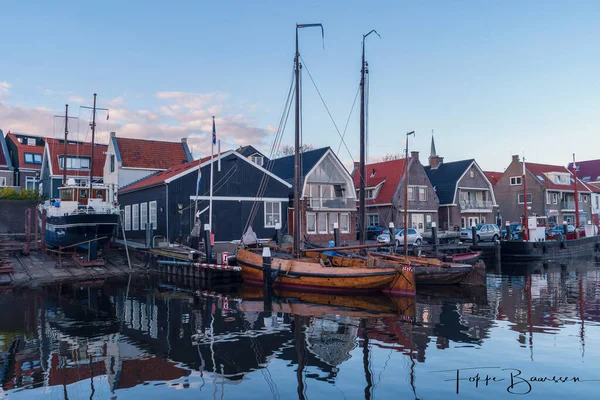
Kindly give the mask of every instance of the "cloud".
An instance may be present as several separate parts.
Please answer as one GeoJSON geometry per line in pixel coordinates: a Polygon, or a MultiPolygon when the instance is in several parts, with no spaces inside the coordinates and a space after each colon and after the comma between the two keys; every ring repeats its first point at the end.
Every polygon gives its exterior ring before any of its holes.
{"type": "Polygon", "coordinates": [[[1,99],[10,92],[9,91],[9,90],[11,86],[8,82],[4,81],[0,81],[0,99],[1,99]]]}
{"type": "Polygon", "coordinates": [[[85,99],[83,97],[79,96],[70,96],[66,99],[70,102],[73,103],[81,104],[85,103],[85,99]]]}
{"type": "MultiPolygon", "coordinates": [[[[212,136],[212,116],[216,115],[217,138],[221,140],[223,149],[250,144],[261,146],[270,144],[275,126],[260,127],[255,119],[245,113],[240,105],[230,106],[227,102],[229,95],[224,93],[192,93],[173,91],[154,93],[158,103],[153,109],[137,109],[128,105],[124,96],[114,98],[107,102],[110,118],[106,121],[106,114],[98,114],[98,142],[108,142],[109,131],[116,131],[116,136],[171,141],[179,141],[183,138],[188,138],[188,144],[196,157],[210,153],[212,136]]],[[[54,131],[59,132],[62,128],[54,127],[53,114],[61,114],[45,108],[30,108],[13,105],[1,99],[2,92],[8,92],[9,84],[0,81],[0,129],[52,136],[54,131]]],[[[89,131],[86,135],[86,117],[82,116],[79,126],[79,140],[90,140],[89,131]]],[[[77,96],[71,96],[68,100],[76,103],[85,103],[77,96]]]]}

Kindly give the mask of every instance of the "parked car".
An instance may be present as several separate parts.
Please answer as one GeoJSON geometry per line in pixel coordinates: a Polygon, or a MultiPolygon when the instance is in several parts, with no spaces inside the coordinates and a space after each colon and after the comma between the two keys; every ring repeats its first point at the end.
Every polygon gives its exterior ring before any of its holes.
{"type": "MultiPolygon", "coordinates": [[[[378,226],[374,226],[372,225],[367,227],[367,232],[366,239],[369,240],[375,240],[381,234],[385,232],[385,228],[378,226]]],[[[360,231],[358,225],[356,230],[357,234],[357,240],[361,239],[360,238],[360,231]]]]}
{"type": "MultiPolygon", "coordinates": [[[[421,234],[418,230],[413,228],[408,228],[407,242],[409,245],[413,245],[420,246],[423,242],[423,238],[421,234]]],[[[402,246],[404,243],[404,229],[396,228],[395,240],[397,246],[402,246]]],[[[390,237],[389,233],[383,233],[377,237],[378,243],[390,243],[390,237]]]]}
{"type": "MultiPolygon", "coordinates": [[[[511,235],[514,240],[518,240],[520,236],[522,231],[522,227],[520,223],[516,222],[518,223],[511,223],[509,226],[510,231],[511,235]]],[[[502,228],[501,235],[502,239],[507,240],[508,238],[506,228],[502,228]]]]}
{"type": "MultiPolygon", "coordinates": [[[[477,224],[476,229],[477,241],[494,241],[499,240],[500,236],[500,231],[499,227],[495,224],[477,224]]],[[[460,237],[460,241],[472,240],[472,232],[471,228],[461,230],[460,237]]]]}
{"type": "MultiPolygon", "coordinates": [[[[546,238],[549,239],[557,239],[563,236],[564,234],[564,227],[560,225],[556,225],[546,230],[546,238]]],[[[567,225],[567,234],[571,234],[575,233],[575,227],[572,225],[567,225]]]]}

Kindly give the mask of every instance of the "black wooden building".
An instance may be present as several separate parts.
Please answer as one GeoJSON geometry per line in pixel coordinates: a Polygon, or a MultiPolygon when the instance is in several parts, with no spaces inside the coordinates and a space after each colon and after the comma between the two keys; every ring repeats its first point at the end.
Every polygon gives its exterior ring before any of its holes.
{"type": "MultiPolygon", "coordinates": [[[[286,226],[287,220],[288,196],[291,185],[233,149],[213,158],[213,194],[212,227],[216,242],[226,242],[240,239],[248,225],[248,221],[252,221],[250,225],[260,239],[274,237],[276,225],[286,226]],[[265,182],[262,193],[258,193],[262,182],[265,182]],[[220,171],[218,166],[220,158],[220,171]]],[[[163,236],[170,242],[175,242],[190,235],[194,222],[196,191],[199,162],[201,166],[201,178],[198,193],[197,210],[201,211],[200,220],[203,226],[208,223],[209,211],[205,209],[209,206],[211,157],[206,157],[199,161],[195,160],[157,173],[119,189],[119,201],[124,217],[124,229],[128,239],[141,240],[145,238],[145,225],[150,222],[153,226],[153,236],[163,236]]]]}

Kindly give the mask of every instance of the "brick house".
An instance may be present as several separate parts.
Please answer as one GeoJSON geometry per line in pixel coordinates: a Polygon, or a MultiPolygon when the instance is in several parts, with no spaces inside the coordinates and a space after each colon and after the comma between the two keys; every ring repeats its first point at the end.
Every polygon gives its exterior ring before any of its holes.
{"type": "MultiPolygon", "coordinates": [[[[600,159],[595,160],[579,161],[576,162],[577,167],[576,176],[591,190],[591,197],[592,217],[596,225],[598,225],[600,218],[600,159]]],[[[572,163],[569,163],[568,167],[569,171],[572,171],[572,163]]]]}
{"type": "Polygon", "coordinates": [[[463,160],[445,163],[442,158],[436,154],[434,141],[432,137],[432,142],[429,165],[424,168],[439,198],[439,226],[445,230],[455,230],[469,227],[481,223],[496,223],[496,211],[498,206],[494,192],[494,187],[483,171],[474,159],[463,160]]]}
{"type": "Polygon", "coordinates": [[[113,199],[119,189],[136,181],[158,172],[192,161],[192,156],[187,145],[187,140],[183,137],[180,142],[171,142],[130,138],[124,138],[116,136],[115,132],[111,132],[106,158],[103,168],[104,183],[109,187],[109,199],[113,199]]]}
{"type": "MultiPolygon", "coordinates": [[[[365,165],[366,187],[366,224],[387,227],[390,221],[397,227],[404,227],[404,184],[406,159],[398,159],[365,165]]],[[[438,220],[438,214],[439,200],[419,159],[419,152],[413,151],[408,161],[409,174],[408,191],[408,222],[409,226],[417,229],[421,232],[431,227],[431,222],[438,220]]],[[[353,176],[354,186],[358,193],[360,182],[360,176],[358,167],[354,167],[353,176]]]]}
{"type": "MultiPolygon", "coordinates": [[[[356,236],[356,198],[352,178],[342,163],[328,146],[302,153],[301,159],[303,183],[300,194],[301,201],[298,208],[301,215],[301,226],[299,230],[302,237],[308,236],[311,241],[317,243],[323,243],[333,239],[333,229],[334,223],[338,223],[342,240],[354,240],[356,236]]],[[[292,185],[294,184],[294,155],[266,161],[265,167],[284,180],[292,185]]],[[[293,213],[296,212],[296,207],[293,203],[293,186],[289,192],[290,202],[290,210],[288,210],[288,225],[281,228],[292,235],[296,227],[293,226],[293,213]]]]}
{"type": "Polygon", "coordinates": [[[39,189],[40,175],[45,143],[45,139],[39,136],[26,134],[8,132],[6,136],[6,144],[11,157],[12,164],[14,169],[14,176],[13,185],[30,190],[35,190],[39,189]]]}
{"type": "MultiPolygon", "coordinates": [[[[528,214],[547,218],[548,225],[559,225],[566,221],[570,224],[575,224],[575,204],[573,175],[565,166],[541,164],[526,162],[526,178],[528,214]]],[[[502,217],[505,222],[519,222],[523,214],[524,200],[522,177],[523,173],[523,164],[518,155],[513,155],[511,162],[496,185],[496,194],[502,217]]],[[[580,225],[584,225],[591,218],[592,210],[592,190],[585,184],[577,179],[579,211],[580,215],[580,225]]]]}
{"type": "Polygon", "coordinates": [[[13,186],[14,173],[12,163],[8,149],[3,132],[0,129],[0,187],[13,186]]]}

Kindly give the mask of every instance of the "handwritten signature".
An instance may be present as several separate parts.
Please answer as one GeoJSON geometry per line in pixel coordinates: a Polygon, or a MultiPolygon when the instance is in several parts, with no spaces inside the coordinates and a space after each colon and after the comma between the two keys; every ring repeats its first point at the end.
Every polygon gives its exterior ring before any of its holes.
{"type": "Polygon", "coordinates": [[[577,376],[524,376],[521,370],[517,368],[487,367],[476,367],[472,368],[456,369],[451,370],[431,371],[435,373],[452,373],[455,377],[443,380],[447,382],[455,382],[456,394],[460,394],[461,383],[467,382],[477,389],[494,385],[503,382],[506,386],[506,392],[517,395],[524,395],[530,393],[533,389],[535,385],[543,383],[566,384],[574,384],[584,382],[600,382],[600,379],[582,379],[577,376]],[[479,370],[497,370],[498,374],[484,373],[479,370]]]}

